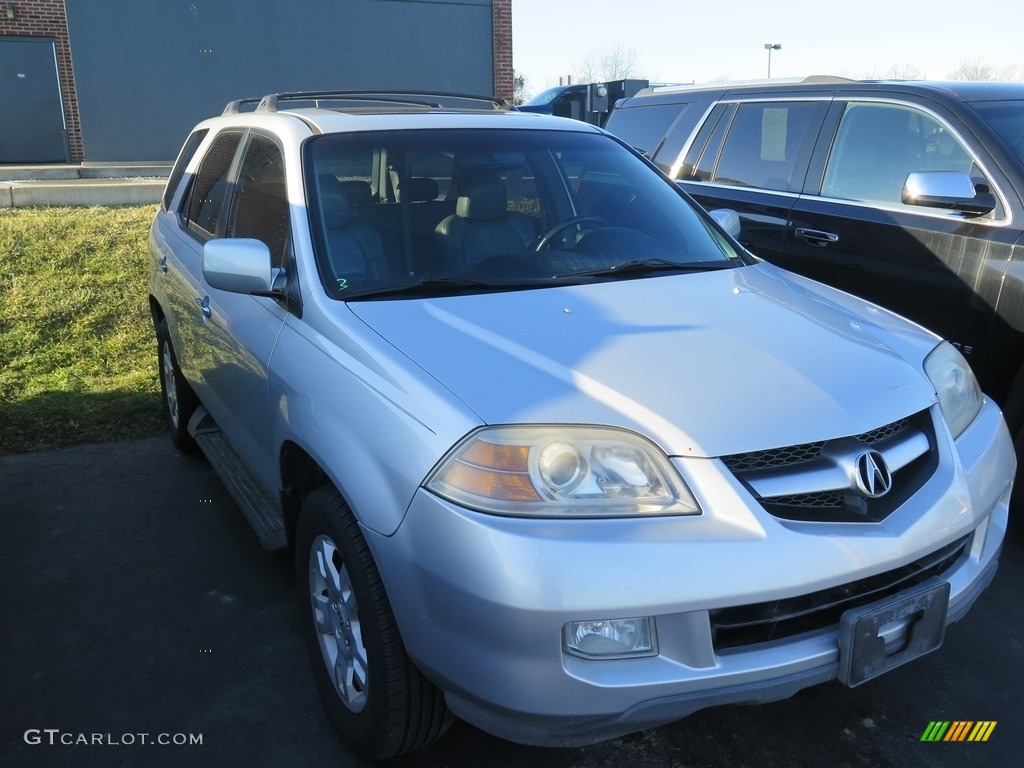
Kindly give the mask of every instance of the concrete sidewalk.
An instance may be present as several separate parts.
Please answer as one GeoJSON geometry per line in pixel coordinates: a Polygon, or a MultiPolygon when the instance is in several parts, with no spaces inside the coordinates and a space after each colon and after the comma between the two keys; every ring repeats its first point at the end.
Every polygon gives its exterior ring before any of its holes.
{"type": "Polygon", "coordinates": [[[44,206],[142,205],[159,203],[171,167],[170,163],[146,162],[107,164],[0,166],[0,208],[12,208],[44,206]]]}

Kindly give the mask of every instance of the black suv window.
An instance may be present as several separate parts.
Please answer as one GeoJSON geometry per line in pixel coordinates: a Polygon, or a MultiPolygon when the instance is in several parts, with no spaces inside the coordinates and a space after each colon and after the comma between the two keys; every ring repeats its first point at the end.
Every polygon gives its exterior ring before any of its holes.
{"type": "Polygon", "coordinates": [[[234,155],[242,136],[242,132],[226,132],[217,137],[200,163],[188,202],[184,212],[189,229],[204,239],[215,235],[227,187],[227,177],[234,155]]]}
{"type": "Polygon", "coordinates": [[[204,239],[213,238],[217,230],[217,225],[227,189],[227,172],[242,139],[242,131],[219,134],[214,140],[199,166],[188,203],[185,209],[185,217],[188,227],[204,239]]]}
{"type": "MultiPolygon", "coordinates": [[[[681,117],[689,105],[685,104],[668,104],[620,109],[615,114],[614,132],[618,135],[629,136],[628,143],[634,148],[642,152],[652,159],[661,154],[661,145],[669,130],[681,117]]],[[[675,160],[675,156],[670,156],[664,169],[675,160]]],[[[681,149],[681,145],[674,148],[676,156],[681,149]]]]}
{"type": "MultiPolygon", "coordinates": [[[[814,101],[800,102],[759,102],[740,105],[731,125],[712,179],[713,183],[755,187],[783,191],[789,190],[797,155],[802,146],[817,106],[814,101]]],[[[802,180],[795,180],[797,188],[802,180]]]]}
{"type": "Polygon", "coordinates": [[[822,196],[900,204],[902,189],[909,173],[923,171],[958,171],[977,176],[972,159],[957,137],[935,118],[921,110],[902,105],[865,102],[853,102],[846,106],[826,168],[822,188],[822,196]]]}
{"type": "Polygon", "coordinates": [[[289,232],[289,211],[286,191],[283,155],[281,149],[271,138],[254,132],[248,142],[235,186],[226,232],[227,237],[254,238],[265,243],[270,250],[272,264],[277,267],[282,265],[289,232]]]}

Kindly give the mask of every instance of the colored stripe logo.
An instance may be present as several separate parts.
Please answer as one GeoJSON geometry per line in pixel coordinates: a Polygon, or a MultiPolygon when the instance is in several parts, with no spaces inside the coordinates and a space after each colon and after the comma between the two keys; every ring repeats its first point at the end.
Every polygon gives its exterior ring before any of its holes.
{"type": "Polygon", "coordinates": [[[926,742],[950,741],[961,742],[966,741],[979,742],[988,741],[998,721],[930,721],[919,741],[926,742]]]}

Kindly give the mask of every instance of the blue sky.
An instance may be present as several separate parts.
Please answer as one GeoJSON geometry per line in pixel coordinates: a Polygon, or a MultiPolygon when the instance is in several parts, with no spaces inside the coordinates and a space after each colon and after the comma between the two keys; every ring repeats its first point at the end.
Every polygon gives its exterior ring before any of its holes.
{"type": "Polygon", "coordinates": [[[652,0],[512,0],[514,69],[527,77],[527,91],[535,93],[557,83],[560,75],[572,74],[591,53],[618,47],[635,52],[641,76],[660,82],[761,79],[767,75],[768,58],[764,43],[780,43],[783,49],[772,52],[772,77],[798,77],[814,74],[834,74],[852,77],[884,77],[892,65],[910,65],[928,79],[942,79],[966,61],[978,61],[1015,73],[1015,79],[1024,78],[1024,4],[1019,0],[990,0],[977,4],[950,1],[868,0],[840,3],[830,0],[736,0],[719,3],[652,0]]]}

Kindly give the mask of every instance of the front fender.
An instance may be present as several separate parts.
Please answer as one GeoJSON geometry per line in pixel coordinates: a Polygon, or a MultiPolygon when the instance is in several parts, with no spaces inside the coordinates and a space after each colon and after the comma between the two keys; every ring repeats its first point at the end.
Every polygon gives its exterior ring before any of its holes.
{"type": "Polygon", "coordinates": [[[275,445],[294,442],[316,462],[346,500],[360,524],[386,536],[397,530],[417,488],[436,463],[463,435],[480,425],[479,419],[445,389],[357,321],[340,331],[353,341],[351,348],[367,353],[357,358],[305,323],[312,313],[307,312],[302,321],[292,317],[286,322],[272,359],[269,372],[270,401],[275,445]]]}

